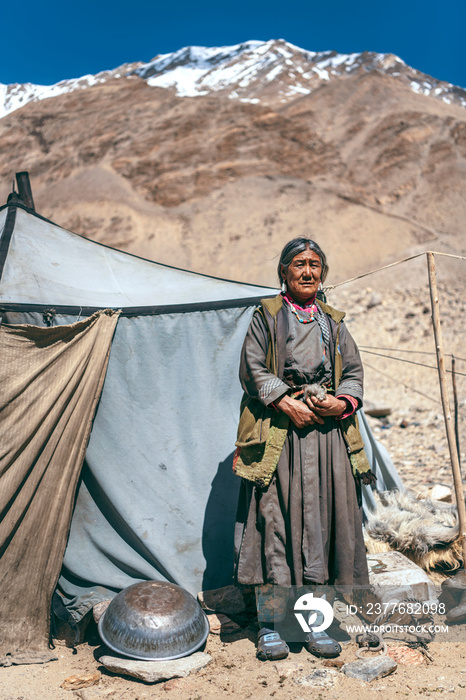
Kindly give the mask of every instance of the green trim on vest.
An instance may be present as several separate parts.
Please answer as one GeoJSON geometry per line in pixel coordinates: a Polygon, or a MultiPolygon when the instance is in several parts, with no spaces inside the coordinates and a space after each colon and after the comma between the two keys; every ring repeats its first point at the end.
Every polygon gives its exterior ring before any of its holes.
{"type": "MultiPolygon", "coordinates": [[[[255,483],[255,485],[264,488],[268,486],[276,469],[287,436],[290,419],[286,414],[271,407],[266,407],[258,400],[244,394],[241,404],[240,417],[236,446],[240,449],[234,467],[234,472],[239,476],[255,483]]],[[[276,351],[277,316],[283,305],[283,298],[279,295],[272,299],[263,299],[257,311],[263,316],[267,328],[269,339],[266,361],[266,365],[270,372],[277,375],[278,371],[278,359],[276,351]],[[270,326],[263,308],[269,313],[273,320],[273,335],[271,335],[270,326]]]]}
{"type": "Polygon", "coordinates": [[[265,307],[272,317],[276,316],[283,306],[283,298],[279,295],[271,299],[270,298],[262,299],[260,303],[262,307],[265,307]]]}
{"type": "MultiPolygon", "coordinates": [[[[240,450],[234,465],[234,473],[253,482],[258,486],[264,488],[268,486],[274,473],[287,436],[290,418],[282,412],[265,406],[258,400],[244,394],[241,404],[240,415],[236,445],[240,450]]],[[[368,483],[375,479],[371,471],[360,432],[357,414],[353,414],[340,422],[341,429],[348,451],[354,477],[368,483]]],[[[266,361],[266,365],[270,372],[277,375],[278,362],[277,351],[277,316],[283,306],[283,298],[279,295],[272,299],[263,299],[257,312],[261,313],[266,323],[269,339],[266,361]],[[270,326],[264,308],[273,319],[273,333],[271,333],[270,326]]],[[[338,325],[335,352],[334,380],[336,388],[340,383],[343,369],[341,354],[339,348],[340,324],[346,314],[320,301],[316,300],[322,310],[338,325]]]]}

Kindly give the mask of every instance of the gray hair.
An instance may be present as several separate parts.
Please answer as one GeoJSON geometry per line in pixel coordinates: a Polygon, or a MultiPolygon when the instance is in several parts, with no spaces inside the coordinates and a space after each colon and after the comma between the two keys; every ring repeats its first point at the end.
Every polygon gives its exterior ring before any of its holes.
{"type": "Polygon", "coordinates": [[[324,282],[327,276],[329,270],[325,254],[323,252],[318,244],[313,240],[302,237],[298,237],[288,242],[284,247],[281,253],[278,268],[278,276],[281,283],[282,281],[282,275],[281,270],[282,264],[286,271],[295,256],[307,249],[311,250],[318,254],[322,266],[321,281],[324,282]]]}

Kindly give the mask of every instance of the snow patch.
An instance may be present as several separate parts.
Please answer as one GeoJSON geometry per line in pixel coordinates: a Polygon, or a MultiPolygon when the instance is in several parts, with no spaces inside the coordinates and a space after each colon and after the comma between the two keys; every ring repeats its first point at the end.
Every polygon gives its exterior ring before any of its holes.
{"type": "Polygon", "coordinates": [[[269,82],[273,81],[282,71],[282,67],[280,64],[270,71],[266,77],[266,80],[269,82]]]}
{"type": "Polygon", "coordinates": [[[294,86],[289,86],[287,90],[287,94],[294,94],[292,93],[302,94],[306,95],[311,93],[311,90],[300,85],[292,85],[294,86]]]}
{"type": "Polygon", "coordinates": [[[331,78],[330,77],[327,71],[323,70],[318,66],[320,65],[315,65],[312,69],[318,76],[321,80],[328,80],[331,78]]]}

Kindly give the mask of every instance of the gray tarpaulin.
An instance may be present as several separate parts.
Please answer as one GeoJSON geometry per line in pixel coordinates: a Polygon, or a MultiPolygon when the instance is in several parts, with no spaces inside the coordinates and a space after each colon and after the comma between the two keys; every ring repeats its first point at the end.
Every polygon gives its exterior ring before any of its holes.
{"type": "MultiPolygon", "coordinates": [[[[373,472],[377,478],[375,488],[379,491],[383,491],[404,488],[401,480],[394,466],[387,449],[375,439],[369,425],[366,417],[363,411],[359,411],[359,425],[361,434],[364,441],[366,453],[373,472]]],[[[365,486],[362,490],[364,516],[369,510],[376,508],[376,501],[374,495],[374,490],[369,486],[365,486]]]]}
{"type": "MultiPolygon", "coordinates": [[[[115,336],[106,381],[88,450],[60,583],[65,592],[79,593],[78,578],[115,591],[143,578],[165,578],[181,585],[195,594],[203,588],[217,587],[231,583],[234,521],[239,483],[231,470],[241,390],[237,379],[240,347],[252,314],[252,309],[231,309],[198,313],[120,319],[115,336]]],[[[86,597],[85,605],[94,602],[86,597]]],[[[103,596],[99,587],[97,597],[103,596]]]]}
{"type": "MultiPolygon", "coordinates": [[[[203,302],[262,296],[273,292],[274,290],[246,284],[227,281],[142,259],[91,241],[18,208],[14,213],[14,231],[8,246],[8,253],[1,276],[0,293],[0,302],[43,303],[51,306],[64,305],[123,308],[150,305],[190,304],[203,302]]],[[[7,223],[6,208],[0,214],[0,229],[7,223]]]]}

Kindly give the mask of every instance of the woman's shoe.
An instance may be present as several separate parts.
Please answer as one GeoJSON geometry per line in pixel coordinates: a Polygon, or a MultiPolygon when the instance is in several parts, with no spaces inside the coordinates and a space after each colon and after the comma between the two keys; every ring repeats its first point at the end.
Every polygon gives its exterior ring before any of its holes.
{"type": "Polygon", "coordinates": [[[261,660],[276,660],[286,658],[289,653],[289,648],[285,641],[280,636],[278,632],[263,627],[258,634],[256,656],[261,660]]]}
{"type": "Polygon", "coordinates": [[[327,635],[325,631],[318,632],[311,632],[306,635],[305,639],[304,646],[308,652],[318,657],[327,658],[333,658],[338,657],[342,650],[340,644],[327,635]]]}

